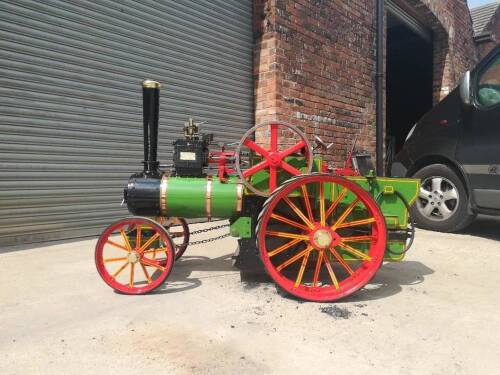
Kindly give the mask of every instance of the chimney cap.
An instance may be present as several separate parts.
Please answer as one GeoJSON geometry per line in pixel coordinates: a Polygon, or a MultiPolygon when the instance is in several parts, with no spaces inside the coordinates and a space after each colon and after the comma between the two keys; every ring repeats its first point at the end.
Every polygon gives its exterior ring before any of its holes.
{"type": "Polygon", "coordinates": [[[157,81],[155,81],[150,79],[146,79],[142,81],[142,87],[145,88],[150,88],[159,89],[161,88],[161,84],[157,81]]]}

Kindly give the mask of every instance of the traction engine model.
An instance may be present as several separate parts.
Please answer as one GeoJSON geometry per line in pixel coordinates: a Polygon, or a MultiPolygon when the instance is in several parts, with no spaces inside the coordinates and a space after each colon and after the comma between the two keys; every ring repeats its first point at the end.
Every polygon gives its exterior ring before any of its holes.
{"type": "Polygon", "coordinates": [[[318,152],[325,152],[331,147],[317,137],[314,148],[300,129],[290,124],[276,121],[256,126],[246,132],[233,152],[222,145],[221,151],[211,151],[213,136],[200,134],[199,126],[190,119],[184,130],[184,138],[174,141],[173,165],[170,171],[161,171],[157,156],[160,83],[146,79],[143,83],[144,151],[143,171],[132,175],[124,192],[124,200],[132,216],[113,223],[102,233],[96,246],[95,258],[98,271],[104,281],[116,291],[127,294],[145,294],[160,286],[168,277],[176,260],[180,258],[189,243],[189,229],[185,218],[229,219],[230,235],[240,238],[236,265],[244,270],[264,270],[281,289],[301,299],[313,301],[333,301],[352,294],[369,282],[384,261],[401,261],[411,244],[414,233],[408,210],[416,198],[419,188],[419,180],[376,177],[371,168],[368,154],[356,154],[351,150],[345,168],[333,168],[323,161],[318,152]]]}

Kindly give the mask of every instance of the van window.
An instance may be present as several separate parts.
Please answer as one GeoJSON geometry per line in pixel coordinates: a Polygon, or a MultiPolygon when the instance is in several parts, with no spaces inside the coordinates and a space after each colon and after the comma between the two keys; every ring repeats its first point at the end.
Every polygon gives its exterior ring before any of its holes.
{"type": "Polygon", "coordinates": [[[478,100],[480,104],[487,107],[495,105],[500,103],[500,53],[484,72],[482,72],[479,78],[478,83],[478,100]]]}

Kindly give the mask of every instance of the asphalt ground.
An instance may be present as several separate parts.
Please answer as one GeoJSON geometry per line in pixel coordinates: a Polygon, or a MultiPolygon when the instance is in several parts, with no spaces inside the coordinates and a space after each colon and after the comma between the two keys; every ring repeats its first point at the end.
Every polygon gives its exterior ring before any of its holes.
{"type": "MultiPolygon", "coordinates": [[[[143,296],[128,296],[115,293],[98,277],[93,260],[95,239],[1,250],[0,259],[0,374],[135,374],[139,373],[182,374],[333,374],[353,373],[374,374],[499,374],[500,350],[500,220],[482,217],[462,234],[445,234],[418,230],[413,248],[404,262],[384,264],[367,288],[338,303],[306,303],[279,295],[272,283],[241,282],[239,272],[232,265],[231,257],[236,247],[236,240],[231,238],[189,248],[183,258],[175,264],[169,279],[157,292],[143,296]]],[[[191,230],[202,228],[204,224],[195,224],[191,230]]]]}

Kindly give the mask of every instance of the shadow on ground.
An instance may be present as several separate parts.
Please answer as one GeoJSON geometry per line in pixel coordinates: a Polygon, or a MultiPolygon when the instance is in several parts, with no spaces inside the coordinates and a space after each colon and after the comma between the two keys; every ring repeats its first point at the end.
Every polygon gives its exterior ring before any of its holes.
{"type": "Polygon", "coordinates": [[[500,240],[500,218],[496,217],[486,216],[479,216],[471,225],[460,233],[470,235],[495,240],[500,240]]]}

